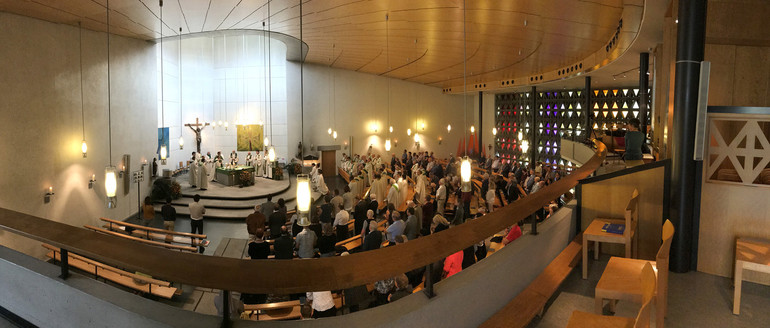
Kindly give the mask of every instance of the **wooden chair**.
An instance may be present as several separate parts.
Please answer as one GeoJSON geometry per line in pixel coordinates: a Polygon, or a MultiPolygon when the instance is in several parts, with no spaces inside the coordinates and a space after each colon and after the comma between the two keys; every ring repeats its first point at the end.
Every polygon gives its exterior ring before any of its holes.
{"type": "Polygon", "coordinates": [[[588,275],[587,256],[589,240],[594,242],[594,257],[597,261],[599,256],[600,242],[623,244],[625,245],[625,258],[631,258],[633,253],[633,258],[637,257],[638,251],[638,235],[636,233],[638,222],[638,203],[639,193],[637,189],[634,189],[632,196],[627,205],[625,211],[624,219],[610,219],[598,218],[594,219],[584,232],[583,247],[583,279],[587,279],[588,275]],[[620,224],[626,226],[623,235],[601,231],[605,223],[620,224]]]}
{"type": "Polygon", "coordinates": [[[635,319],[631,318],[607,316],[579,311],[573,312],[567,325],[568,328],[585,327],[635,327],[650,327],[650,310],[656,287],[655,274],[651,264],[646,262],[640,273],[640,281],[642,300],[642,305],[635,319]]]}
{"type": "Polygon", "coordinates": [[[650,261],[615,257],[611,258],[602,275],[595,289],[595,313],[602,314],[603,300],[610,299],[610,309],[613,313],[616,300],[624,300],[641,303],[643,299],[642,290],[638,282],[641,268],[648,263],[655,269],[657,278],[656,287],[656,327],[662,328],[664,324],[664,318],[667,311],[667,296],[669,256],[672,239],[674,232],[674,226],[667,219],[662,228],[662,238],[663,242],[656,256],[656,261],[650,261]]]}

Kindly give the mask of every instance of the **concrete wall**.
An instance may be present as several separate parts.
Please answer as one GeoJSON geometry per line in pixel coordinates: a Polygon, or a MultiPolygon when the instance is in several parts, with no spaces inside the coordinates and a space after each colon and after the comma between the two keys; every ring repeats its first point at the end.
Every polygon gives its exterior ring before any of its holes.
{"type": "MultiPolygon", "coordinates": [[[[429,299],[422,293],[415,293],[396,302],[347,315],[311,321],[258,322],[235,320],[233,327],[477,327],[504,306],[531,282],[564,248],[573,237],[575,229],[573,212],[575,200],[539,226],[539,236],[525,235],[482,261],[435,285],[436,297],[429,299]]],[[[0,306],[41,327],[55,326],[60,327],[215,327],[220,318],[183,310],[140,297],[75,274],[65,282],[57,278],[58,268],[54,265],[42,262],[0,246],[0,272],[4,272],[0,284],[0,306]]]]}
{"type": "MultiPolygon", "coordinates": [[[[124,192],[124,181],[118,182],[118,208],[106,209],[104,186],[104,169],[110,163],[107,100],[107,34],[83,30],[83,72],[85,135],[88,145],[88,158],[83,158],[80,149],[82,134],[78,32],[77,28],[4,13],[0,13],[0,91],[0,115],[4,123],[0,133],[0,167],[4,167],[4,174],[0,175],[0,207],[6,208],[73,225],[96,224],[100,216],[122,219],[138,211],[137,198],[145,195],[150,185],[148,178],[142,186],[142,195],[137,195],[137,184],[130,185],[128,194],[124,192]],[[43,199],[48,186],[53,186],[55,194],[47,205],[43,199]],[[97,175],[95,189],[87,189],[92,174],[97,175]]],[[[155,55],[152,44],[143,41],[113,36],[111,45],[112,105],[112,164],[121,167],[123,154],[131,154],[129,170],[138,170],[141,159],[152,159],[155,150],[156,104],[155,55]]],[[[12,234],[0,231],[0,244],[37,256],[43,253],[39,243],[26,240],[12,234]]]]}
{"type": "MultiPolygon", "coordinates": [[[[444,157],[456,153],[462,135],[465,118],[463,111],[463,96],[442,94],[441,89],[390,78],[310,64],[304,65],[304,116],[300,112],[300,67],[298,63],[288,62],[287,73],[289,131],[301,131],[301,124],[304,117],[305,154],[320,155],[315,151],[311,151],[310,146],[340,145],[343,149],[337,152],[338,158],[343,153],[365,154],[371,144],[373,153],[385,155],[384,143],[388,135],[388,83],[390,83],[390,123],[395,129],[390,135],[392,141],[398,140],[398,146],[393,145],[391,152],[416,151],[414,136],[407,136],[407,127],[421,136],[419,151],[434,151],[437,156],[444,157]],[[329,126],[338,131],[336,142],[327,132],[329,126]],[[374,125],[379,126],[376,133],[370,128],[374,125]],[[447,133],[447,124],[452,126],[451,132],[447,133]],[[419,129],[424,121],[426,130],[419,129]],[[439,145],[439,136],[443,139],[439,145]]],[[[468,128],[477,120],[477,97],[471,94],[466,97],[468,128]]],[[[289,136],[289,150],[296,152],[301,134],[292,132],[289,136]]]]}

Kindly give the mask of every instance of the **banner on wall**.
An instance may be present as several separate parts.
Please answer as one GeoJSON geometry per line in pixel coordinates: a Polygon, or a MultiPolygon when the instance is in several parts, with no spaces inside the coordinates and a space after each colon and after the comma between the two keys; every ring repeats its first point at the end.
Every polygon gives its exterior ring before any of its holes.
{"type": "Polygon", "coordinates": [[[160,157],[160,153],[161,145],[165,145],[167,150],[170,151],[169,131],[169,127],[164,127],[162,128],[158,128],[156,153],[159,159],[160,157]]]}
{"type": "Polygon", "coordinates": [[[237,139],[237,151],[260,151],[264,149],[263,140],[264,139],[263,132],[263,126],[254,124],[254,125],[236,125],[237,139]]]}

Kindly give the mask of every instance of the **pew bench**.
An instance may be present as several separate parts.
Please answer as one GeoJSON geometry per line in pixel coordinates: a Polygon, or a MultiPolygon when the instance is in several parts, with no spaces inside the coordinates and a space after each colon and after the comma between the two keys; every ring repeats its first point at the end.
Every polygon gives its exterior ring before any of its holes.
{"type": "Polygon", "coordinates": [[[169,242],[193,246],[207,247],[210,242],[206,239],[208,235],[187,233],[149,227],[144,226],[121,221],[114,220],[107,218],[100,218],[100,220],[107,223],[102,227],[111,231],[123,233],[128,233],[127,228],[133,229],[129,235],[150,240],[169,242]]]}
{"type": "MultiPolygon", "coordinates": [[[[85,272],[93,274],[95,278],[101,278],[132,289],[145,294],[149,294],[168,299],[171,299],[174,295],[181,294],[181,291],[174,287],[168,282],[155,279],[141,275],[128,272],[72,253],[68,253],[68,260],[69,265],[85,272]]],[[[45,255],[55,261],[61,261],[61,250],[57,247],[46,244],[41,245],[50,251],[45,255]]]]}
{"type": "MultiPolygon", "coordinates": [[[[259,321],[293,320],[301,319],[301,302],[298,300],[260,304],[244,304],[244,311],[248,313],[250,320],[259,321]]],[[[342,306],[342,296],[338,294],[333,294],[333,299],[335,304],[335,308],[340,309],[342,306]]]]}
{"type": "Polygon", "coordinates": [[[582,235],[578,235],[545,269],[532,283],[501,309],[481,325],[482,328],[504,327],[508,328],[519,327],[524,328],[537,316],[541,316],[544,311],[547,302],[578,263],[582,257],[582,235]]]}
{"type": "Polygon", "coordinates": [[[150,245],[176,250],[183,251],[187,251],[197,253],[198,249],[197,247],[187,246],[175,245],[168,243],[149,240],[132,236],[122,233],[112,231],[88,225],[84,225],[85,228],[105,234],[127,239],[150,245]]]}

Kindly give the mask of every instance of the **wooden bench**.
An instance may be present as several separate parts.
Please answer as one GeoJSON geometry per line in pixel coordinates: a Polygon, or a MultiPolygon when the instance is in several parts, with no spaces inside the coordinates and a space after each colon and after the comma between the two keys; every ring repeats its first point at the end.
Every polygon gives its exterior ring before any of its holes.
{"type": "Polygon", "coordinates": [[[112,231],[88,225],[84,225],[85,228],[95,231],[114,236],[128,239],[147,244],[155,246],[163,247],[174,250],[194,252],[198,252],[198,247],[186,246],[175,245],[168,243],[155,241],[131,236],[123,233],[117,232],[112,231]]]}
{"type": "MultiPolygon", "coordinates": [[[[248,312],[250,320],[261,321],[292,320],[301,319],[301,304],[299,300],[290,301],[261,304],[244,304],[244,311],[248,312]]],[[[342,297],[338,294],[333,294],[336,309],[342,308],[342,297]]]]}
{"type": "MultiPolygon", "coordinates": [[[[176,288],[171,286],[169,282],[159,280],[125,271],[72,253],[68,253],[68,264],[71,266],[92,274],[97,278],[102,278],[143,293],[149,294],[168,299],[181,292],[176,288]]],[[[59,248],[46,244],[41,245],[50,250],[46,256],[56,261],[61,261],[61,252],[59,248]]]]}
{"type": "Polygon", "coordinates": [[[207,239],[206,241],[207,235],[201,234],[196,234],[181,232],[167,230],[143,226],[121,221],[114,220],[107,218],[101,218],[99,219],[108,223],[103,226],[108,230],[118,232],[127,232],[126,227],[132,228],[131,235],[149,240],[163,241],[194,246],[206,247],[210,243],[207,239]]]}
{"type": "Polygon", "coordinates": [[[582,235],[578,235],[545,269],[532,283],[501,309],[480,326],[484,328],[501,327],[511,328],[512,327],[525,327],[537,316],[542,314],[545,308],[547,302],[574,268],[582,256],[581,252],[582,248],[582,235]]]}

